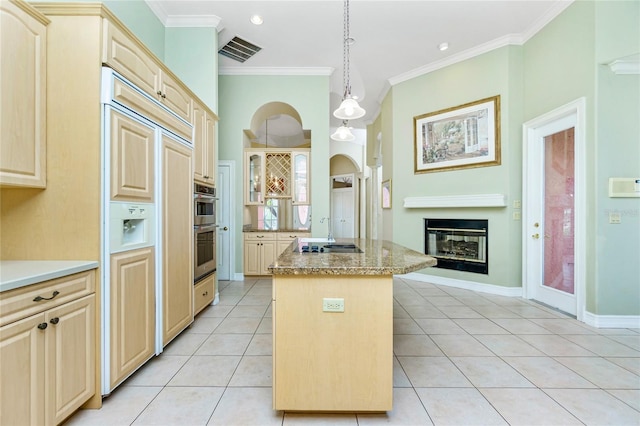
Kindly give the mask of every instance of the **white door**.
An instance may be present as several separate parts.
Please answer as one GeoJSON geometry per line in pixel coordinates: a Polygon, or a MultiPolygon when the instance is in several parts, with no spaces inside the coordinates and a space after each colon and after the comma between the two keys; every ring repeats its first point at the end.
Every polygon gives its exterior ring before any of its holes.
{"type": "Polygon", "coordinates": [[[218,200],[218,207],[216,212],[217,218],[217,278],[224,281],[232,279],[231,274],[234,257],[233,255],[235,248],[234,242],[232,237],[233,231],[233,190],[233,183],[232,178],[234,171],[234,164],[230,161],[219,161],[217,168],[217,179],[216,183],[218,200]]]}
{"type": "Polygon", "coordinates": [[[580,320],[583,303],[579,303],[578,297],[583,297],[584,276],[582,272],[584,267],[584,173],[583,131],[578,126],[579,113],[573,107],[525,124],[525,172],[523,177],[524,193],[523,277],[528,298],[534,299],[565,312],[577,316],[580,320]]]}
{"type": "Polygon", "coordinates": [[[331,207],[331,217],[333,236],[336,238],[355,238],[355,198],[354,179],[353,175],[347,175],[343,176],[332,176],[331,207]]]}

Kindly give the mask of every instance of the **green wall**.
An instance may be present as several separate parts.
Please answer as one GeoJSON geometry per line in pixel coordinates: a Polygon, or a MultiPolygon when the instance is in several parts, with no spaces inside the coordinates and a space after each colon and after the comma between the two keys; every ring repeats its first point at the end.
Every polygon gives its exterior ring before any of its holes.
{"type": "Polygon", "coordinates": [[[270,102],[282,102],[290,105],[300,114],[303,129],[311,129],[311,175],[312,232],[314,236],[326,236],[326,224],[319,224],[320,217],[330,216],[329,203],[329,183],[330,157],[329,146],[330,110],[329,101],[330,87],[329,76],[243,76],[219,75],[219,121],[219,160],[234,160],[236,165],[236,208],[235,216],[237,225],[233,237],[236,242],[236,264],[233,272],[242,272],[243,268],[242,238],[243,210],[243,129],[249,129],[253,115],[263,105],[270,102]]]}
{"type": "Polygon", "coordinates": [[[144,1],[138,0],[107,0],[102,3],[110,10],[161,60],[164,60],[164,40],[165,28],[156,15],[152,12],[144,1]]]}
{"type": "Polygon", "coordinates": [[[218,55],[217,51],[218,37],[216,27],[186,28],[166,28],[165,33],[165,64],[212,110],[217,113],[218,103],[217,91],[218,79],[218,55]]]}
{"type": "Polygon", "coordinates": [[[596,129],[595,140],[595,205],[596,265],[595,312],[604,315],[640,314],[640,198],[609,198],[608,193],[608,177],[640,177],[640,75],[615,75],[607,64],[616,59],[640,54],[640,2],[611,2],[596,2],[594,6],[596,43],[595,56],[596,129]],[[608,217],[611,211],[621,213],[622,224],[609,224],[608,217]]]}
{"type": "Polygon", "coordinates": [[[421,273],[508,287],[521,287],[521,222],[512,218],[512,208],[464,208],[406,209],[402,207],[404,197],[456,195],[491,194],[504,194],[510,206],[512,201],[521,199],[521,172],[522,142],[521,132],[522,116],[521,112],[522,88],[521,47],[512,46],[498,49],[474,58],[396,85],[392,89],[393,107],[393,122],[391,139],[393,143],[392,163],[388,165],[388,157],[382,157],[385,179],[389,168],[393,171],[393,238],[395,242],[421,252],[424,248],[423,218],[468,218],[489,219],[489,275],[484,275],[443,269],[429,268],[421,273]],[[414,136],[413,117],[490,97],[501,95],[501,165],[452,171],[414,174],[414,136]]]}

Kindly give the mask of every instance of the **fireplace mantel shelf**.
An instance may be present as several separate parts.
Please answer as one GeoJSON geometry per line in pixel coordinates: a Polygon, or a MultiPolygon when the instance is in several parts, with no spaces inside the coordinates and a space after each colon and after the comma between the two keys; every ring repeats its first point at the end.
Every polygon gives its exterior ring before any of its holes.
{"type": "Polygon", "coordinates": [[[404,198],[404,208],[449,208],[453,207],[460,208],[475,208],[480,207],[485,208],[506,207],[506,198],[504,194],[475,194],[471,195],[434,196],[410,197],[404,198]]]}

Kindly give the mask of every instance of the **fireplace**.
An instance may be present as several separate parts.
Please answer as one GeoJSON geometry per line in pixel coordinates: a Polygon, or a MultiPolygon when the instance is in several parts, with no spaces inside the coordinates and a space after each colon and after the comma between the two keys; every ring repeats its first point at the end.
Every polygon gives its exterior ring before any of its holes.
{"type": "Polygon", "coordinates": [[[448,219],[430,219],[424,218],[425,238],[425,253],[437,259],[437,267],[477,273],[488,274],[488,220],[448,219]]]}

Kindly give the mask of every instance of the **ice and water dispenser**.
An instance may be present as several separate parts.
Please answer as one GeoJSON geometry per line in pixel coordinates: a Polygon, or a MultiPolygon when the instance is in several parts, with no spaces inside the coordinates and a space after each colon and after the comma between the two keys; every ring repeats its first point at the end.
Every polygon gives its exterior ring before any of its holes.
{"type": "Polygon", "coordinates": [[[151,204],[140,203],[136,204],[117,202],[110,202],[110,252],[112,253],[125,251],[155,245],[155,206],[151,204]]]}

